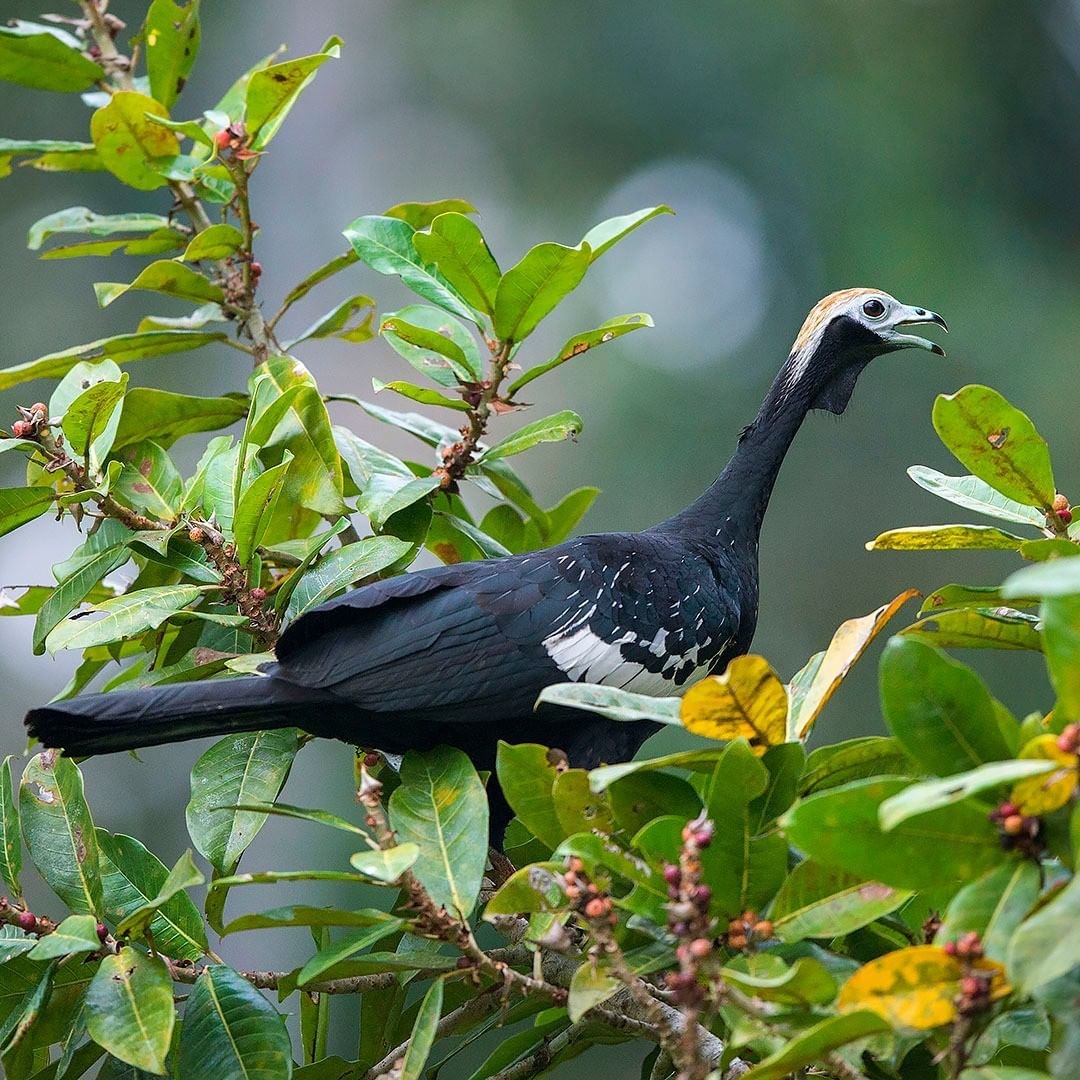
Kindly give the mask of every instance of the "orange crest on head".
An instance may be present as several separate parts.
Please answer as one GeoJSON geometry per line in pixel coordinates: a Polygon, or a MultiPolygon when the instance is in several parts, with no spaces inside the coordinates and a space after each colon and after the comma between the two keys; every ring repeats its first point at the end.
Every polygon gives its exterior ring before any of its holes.
{"type": "Polygon", "coordinates": [[[853,299],[863,294],[880,294],[881,290],[866,288],[850,288],[831,293],[823,298],[812,308],[805,320],[792,346],[792,353],[800,352],[819,335],[821,330],[836,313],[838,309],[844,306],[853,299]]]}

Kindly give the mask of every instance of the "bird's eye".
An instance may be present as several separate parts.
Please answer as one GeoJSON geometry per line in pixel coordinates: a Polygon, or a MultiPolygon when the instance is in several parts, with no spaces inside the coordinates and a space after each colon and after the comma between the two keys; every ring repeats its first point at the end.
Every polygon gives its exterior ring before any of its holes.
{"type": "Polygon", "coordinates": [[[885,313],[885,306],[879,298],[871,298],[864,302],[862,309],[865,315],[872,319],[880,319],[885,313]]]}

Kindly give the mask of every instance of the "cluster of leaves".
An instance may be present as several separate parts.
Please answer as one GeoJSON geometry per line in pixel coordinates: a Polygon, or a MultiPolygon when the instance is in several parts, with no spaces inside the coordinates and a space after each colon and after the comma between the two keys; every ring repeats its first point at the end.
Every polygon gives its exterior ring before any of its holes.
{"type": "MultiPolygon", "coordinates": [[[[493,778],[451,748],[406,755],[398,772],[365,757],[357,763],[358,820],[278,801],[306,737],[293,729],[229,736],[196,761],[186,817],[192,844],[212,871],[202,912],[188,893],[208,882],[189,851],[170,869],[136,839],[95,827],[78,765],[50,751],[31,757],[16,788],[10,757],[0,772],[0,872],[10,895],[0,906],[0,1062],[8,1077],[120,1076],[358,1078],[431,1076],[501,1023],[519,1025],[470,1074],[476,1080],[532,1077],[592,1046],[637,1039],[650,1043],[644,1075],[788,1077],[809,1068],[846,1080],[1033,1080],[1080,1075],[1078,889],[1073,872],[1080,832],[1080,560],[1068,502],[1055,490],[1047,447],[1025,416],[986,387],[967,387],[935,405],[935,427],[971,475],[950,478],[918,466],[915,481],[961,506],[1037,530],[1030,540],[983,524],[893,530],[872,548],[1009,548],[1036,562],[997,587],[943,586],[886,648],[880,672],[888,735],[804,750],[815,721],[854,663],[913,593],[849,622],[786,685],[762,656],[744,656],[679,699],[653,699],[600,687],[559,685],[543,697],[620,720],[655,719],[706,737],[700,749],[583,772],[543,745],[502,745],[493,778]],[[974,672],[943,651],[961,646],[1042,650],[1057,704],[1017,721],[974,672]],[[346,867],[240,870],[240,860],[270,814],[346,832],[358,848],[346,867]],[[225,921],[231,888],[317,880],[388,889],[385,910],[295,904],[225,921]],[[308,930],[313,954],[296,970],[235,971],[209,941],[284,926],[308,930]],[[333,994],[360,995],[359,1049],[348,1061],[326,1055],[333,994]],[[23,849],[67,911],[55,920],[27,909],[20,884],[23,849]],[[498,783],[514,811],[504,860],[489,861],[487,785],[498,783]],[[300,1017],[295,1047],[269,991],[300,1017]]],[[[170,119],[200,42],[198,0],[153,0],[128,57],[116,48],[121,28],[94,0],[82,0],[82,20],[0,27],[0,79],[82,96],[93,109],[88,143],[0,140],[2,172],[17,158],[35,169],[105,170],[136,190],[168,189],[176,203],[165,215],[62,210],[31,227],[30,248],[69,233],[89,239],[45,250],[44,257],[165,255],[124,283],[98,284],[103,306],[136,289],[197,304],[189,315],[143,318],[134,332],[66,349],[0,372],[0,387],[59,378],[50,400],[27,406],[0,448],[27,456],[27,485],[0,491],[0,532],[52,511],[89,528],[51,582],[8,599],[1,613],[33,615],[36,650],[80,649],[83,660],[65,696],[108,671],[106,686],[144,686],[250,670],[266,657],[282,625],[317,603],[376,576],[402,572],[424,547],[445,561],[488,557],[553,543],[570,534],[596,493],[582,488],[548,510],[538,505],[507,459],[538,444],[575,435],[581,419],[564,411],[489,443],[488,427],[532,379],[651,320],[633,313],[571,338],[557,354],[516,374],[521,343],[613,243],[666,207],[651,208],[598,225],[575,247],[541,243],[504,274],[463,202],[404,203],[347,227],[348,250],[299,282],[269,319],[261,313],[248,182],[297,97],[341,42],[307,58],[262,60],[198,121],[170,119]],[[325,395],[291,350],[311,338],[364,342],[376,332],[431,385],[395,380],[374,387],[458,415],[459,428],[343,395],[325,395]],[[211,399],[127,386],[127,363],[225,342],[253,365],[244,391],[211,399]],[[377,319],[367,296],[352,294],[292,339],[277,332],[295,302],[356,262],[399,278],[423,301],[377,319]],[[327,401],[345,401],[418,438],[422,461],[402,461],[329,420],[327,401]],[[212,437],[192,476],[183,476],[168,453],[180,438],[237,424],[240,435],[212,437]],[[472,489],[496,501],[478,520],[465,501],[472,489]],[[118,590],[106,581],[123,567],[131,579],[118,590]]]]}

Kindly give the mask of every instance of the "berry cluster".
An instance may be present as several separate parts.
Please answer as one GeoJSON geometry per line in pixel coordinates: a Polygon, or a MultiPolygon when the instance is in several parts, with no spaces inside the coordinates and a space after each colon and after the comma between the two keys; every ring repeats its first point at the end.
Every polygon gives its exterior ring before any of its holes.
{"type": "Polygon", "coordinates": [[[745,950],[773,937],[774,927],[770,920],[760,918],[756,912],[748,910],[729,922],[725,937],[725,942],[728,948],[737,951],[745,950]]]}
{"type": "Polygon", "coordinates": [[[985,956],[980,934],[970,931],[954,941],[946,942],[942,947],[945,954],[960,960],[963,966],[963,972],[959,986],[959,992],[954,1001],[959,1016],[966,1018],[985,1012],[991,1005],[992,974],[975,966],[985,956]]]}
{"type": "Polygon", "coordinates": [[[578,912],[591,922],[601,921],[610,926],[617,926],[617,917],[611,897],[602,891],[586,874],[583,861],[575,856],[570,856],[567,861],[567,868],[563,876],[565,894],[578,912]]]}
{"type": "Polygon", "coordinates": [[[1068,499],[1062,493],[1056,493],[1052,506],[1053,512],[1064,525],[1070,524],[1073,518],[1068,499]]]}
{"type": "Polygon", "coordinates": [[[989,813],[989,819],[999,827],[1001,843],[1006,850],[1015,850],[1025,856],[1033,858],[1039,856],[1043,849],[1041,837],[1042,828],[1040,819],[1036,816],[1023,814],[1016,804],[1006,801],[989,813]]]}
{"type": "Polygon", "coordinates": [[[22,418],[14,423],[11,430],[14,438],[36,438],[44,428],[48,426],[49,419],[47,405],[39,402],[32,405],[29,409],[18,405],[17,409],[22,418]]]}
{"type": "Polygon", "coordinates": [[[248,145],[249,139],[246,127],[242,121],[237,121],[230,124],[216,133],[213,139],[216,150],[222,154],[227,152],[233,155],[239,160],[243,160],[258,156],[256,151],[251,150],[248,145]]]}

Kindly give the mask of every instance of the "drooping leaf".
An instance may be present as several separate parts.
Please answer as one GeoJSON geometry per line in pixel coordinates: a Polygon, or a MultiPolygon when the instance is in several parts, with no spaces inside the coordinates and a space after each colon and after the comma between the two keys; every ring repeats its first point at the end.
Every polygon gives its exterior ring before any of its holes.
{"type": "Polygon", "coordinates": [[[126,293],[132,290],[150,291],[198,303],[222,303],[225,298],[223,289],[204,275],[177,260],[158,260],[147,266],[131,283],[105,282],[94,283],[95,292],[99,305],[104,308],[126,293]]]}
{"type": "Polygon", "coordinates": [[[373,338],[372,321],[374,314],[374,300],[365,294],[358,294],[344,300],[311,324],[295,338],[288,341],[282,347],[290,351],[296,344],[309,339],[321,339],[333,337],[353,343],[361,343],[373,338]],[[364,315],[360,320],[354,320],[358,314],[364,315]]]}
{"type": "Polygon", "coordinates": [[[765,659],[755,654],[735,657],[722,675],[708,677],[693,685],[682,698],[681,715],[683,725],[690,731],[708,738],[728,741],[744,737],[756,754],[763,754],[768,747],[785,742],[788,701],[786,689],[765,659]]]}
{"type": "Polygon", "coordinates": [[[106,237],[119,233],[150,233],[169,228],[170,223],[168,218],[158,214],[148,213],[128,213],[101,215],[83,206],[75,206],[51,213],[35,222],[30,228],[27,235],[27,248],[33,251],[40,250],[44,241],[55,235],[70,233],[100,237],[106,237]]]}
{"type": "Polygon", "coordinates": [[[22,846],[18,803],[15,796],[16,791],[13,766],[14,755],[7,755],[0,764],[0,877],[13,897],[20,898],[22,893],[19,877],[22,864],[22,846]]]}
{"type": "Polygon", "coordinates": [[[586,233],[581,246],[587,246],[590,251],[590,260],[594,261],[622,239],[641,225],[660,215],[675,213],[668,205],[659,205],[608,219],[595,226],[586,233]]]}
{"type": "Polygon", "coordinates": [[[454,388],[463,383],[479,381],[482,377],[482,362],[473,337],[461,322],[445,312],[427,305],[414,304],[385,315],[380,325],[380,333],[391,346],[418,371],[444,387],[454,388]]]}
{"type": "Polygon", "coordinates": [[[630,692],[599,684],[565,682],[552,684],[541,691],[538,702],[578,709],[599,714],[618,721],[650,720],[677,726],[681,726],[680,713],[681,698],[673,697],[658,697],[630,692]]]}
{"type": "Polygon", "coordinates": [[[77,39],[56,26],[13,20],[10,24],[0,25],[0,80],[36,89],[64,92],[81,92],[104,77],[104,69],[95,61],[84,55],[77,39]]]}
{"type": "Polygon", "coordinates": [[[969,385],[950,395],[938,395],[933,410],[934,426],[945,445],[972,473],[1008,499],[1050,512],[1056,492],[1047,444],[1028,417],[996,391],[981,385],[969,385]]]}
{"type": "Polygon", "coordinates": [[[563,441],[568,438],[573,438],[582,431],[583,424],[581,418],[575,413],[569,410],[564,410],[548,417],[529,423],[493,446],[483,454],[483,461],[488,462],[508,457],[525,451],[541,443],[563,441]]]}
{"type": "Polygon", "coordinates": [[[787,730],[788,738],[801,740],[807,737],[821,711],[854,665],[886,624],[904,604],[919,594],[917,590],[910,589],[863,617],[844,621],[834,634],[826,651],[820,658],[814,657],[803,671],[795,675],[788,688],[788,711],[787,730]],[[804,671],[809,676],[804,683],[804,671]]]}
{"type": "Polygon", "coordinates": [[[487,796],[471,762],[460,750],[441,747],[428,752],[411,751],[405,755],[400,772],[401,784],[391,795],[389,806],[391,824],[401,841],[417,843],[420,853],[413,871],[437,903],[464,917],[470,913],[478,896],[486,859],[488,820],[487,796]]]}
{"type": "Polygon", "coordinates": [[[179,1076],[236,1077],[245,1080],[289,1080],[293,1073],[292,1047],[283,1019],[264,996],[239,974],[222,963],[207,966],[198,978],[187,1000],[178,1051],[179,1076]]]}
{"type": "Polygon", "coordinates": [[[147,69],[152,97],[167,108],[171,107],[182,90],[197,56],[201,37],[199,10],[200,0],[152,0],[143,27],[143,40],[145,44],[147,69]]]}
{"type": "Polygon", "coordinates": [[[93,823],[83,793],[83,778],[77,766],[57,750],[48,750],[33,757],[27,764],[21,780],[19,797],[23,836],[34,864],[53,890],[74,914],[98,915],[103,905],[97,846],[93,823]]]}
{"type": "Polygon", "coordinates": [[[414,245],[421,258],[429,264],[434,265],[465,301],[478,311],[494,317],[495,297],[501,275],[499,267],[476,223],[461,213],[452,212],[438,215],[424,231],[418,231],[413,238],[414,245]]]}
{"type": "Polygon", "coordinates": [[[934,941],[941,945],[973,932],[979,934],[983,950],[992,960],[1005,961],[1012,935],[1035,904],[1040,890],[1040,877],[1038,868],[1033,862],[1022,862],[1003,864],[964,886],[951,901],[934,941]]]}
{"type": "Polygon", "coordinates": [[[965,508],[997,519],[1041,528],[1045,526],[1045,514],[1033,506],[1023,504],[1008,498],[976,476],[947,476],[929,467],[916,465],[908,468],[908,475],[921,487],[945,500],[965,508]]]}
{"type": "Polygon", "coordinates": [[[716,762],[725,750],[721,747],[681,751],[655,758],[643,759],[597,768],[590,771],[590,785],[594,791],[599,792],[623,777],[641,771],[649,771],[668,768],[689,768],[701,772],[711,772],[716,762]]]}
{"type": "Polygon", "coordinates": [[[1025,541],[1024,537],[1005,532],[992,526],[978,525],[928,525],[888,530],[865,544],[866,550],[893,550],[904,551],[937,550],[1018,550],[1025,541]]]}
{"type": "Polygon", "coordinates": [[[165,1062],[175,1021],[171,979],[163,961],[126,946],[117,954],[104,957],[87,991],[87,1027],[92,1038],[115,1057],[147,1072],[162,1075],[166,1073],[165,1062]]]}
{"type": "MultiPolygon", "coordinates": [[[[837,1007],[842,1013],[870,1009],[901,1031],[927,1031],[950,1024],[957,1016],[956,1003],[965,969],[960,960],[945,953],[941,947],[933,945],[917,945],[891,952],[870,961],[851,975],[843,987],[837,1000],[837,1007]]],[[[981,960],[974,963],[975,970],[990,981],[990,998],[995,999],[1008,995],[1010,988],[1005,981],[1003,968],[992,960],[981,960]]]]}
{"type": "Polygon", "coordinates": [[[435,390],[405,381],[396,380],[386,383],[373,377],[372,382],[374,391],[378,393],[384,390],[389,390],[409,399],[425,405],[451,409],[457,411],[468,412],[470,407],[468,403],[462,399],[449,397],[435,390]]]}
{"type": "Polygon", "coordinates": [[[499,740],[496,762],[496,773],[505,798],[518,818],[533,835],[548,847],[554,849],[564,836],[555,807],[552,791],[559,768],[559,761],[547,748],[537,744],[510,744],[499,740]]]}
{"type": "Polygon", "coordinates": [[[225,926],[221,936],[248,930],[300,926],[307,927],[348,926],[367,926],[393,918],[384,912],[373,909],[350,911],[340,909],[302,905],[291,905],[259,913],[244,915],[233,920],[225,926]]]}
{"type": "Polygon", "coordinates": [[[153,167],[153,159],[173,157],[179,153],[179,141],[173,132],[147,119],[147,114],[163,117],[167,116],[167,108],[150,97],[133,91],[118,91],[111,96],[106,104],[96,111],[91,120],[91,136],[102,163],[120,181],[138,190],[152,190],[167,184],[166,178],[153,167]]]}
{"type": "Polygon", "coordinates": [[[574,290],[584,277],[593,255],[587,244],[574,248],[552,243],[543,243],[532,248],[518,263],[503,274],[496,290],[493,323],[495,334],[502,341],[522,341],[532,332],[542,319],[552,311],[564,297],[574,290]]]}
{"type": "Polygon", "coordinates": [[[256,151],[264,149],[277,132],[302,91],[309,85],[318,69],[329,59],[340,57],[341,38],[331,37],[320,52],[256,69],[250,76],[246,88],[244,117],[252,147],[256,151]]]}

